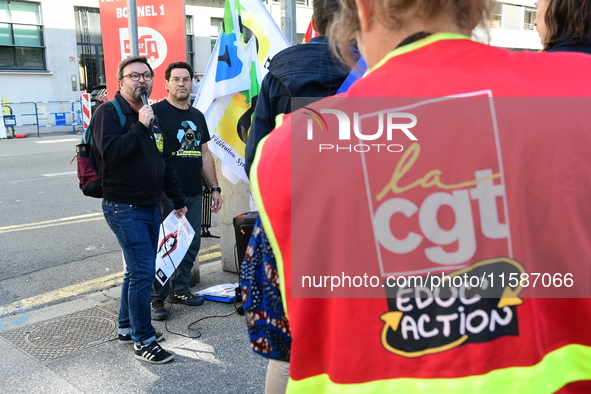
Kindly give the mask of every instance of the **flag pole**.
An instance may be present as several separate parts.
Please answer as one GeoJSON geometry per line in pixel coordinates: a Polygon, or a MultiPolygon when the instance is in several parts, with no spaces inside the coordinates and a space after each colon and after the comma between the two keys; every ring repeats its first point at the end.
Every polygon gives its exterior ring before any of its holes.
{"type": "Polygon", "coordinates": [[[130,56],[139,56],[138,36],[137,15],[137,11],[136,0],[127,0],[128,20],[129,38],[130,52],[130,56]]]}
{"type": "Polygon", "coordinates": [[[281,7],[280,11],[281,17],[281,28],[287,40],[291,45],[295,45],[297,36],[296,31],[296,11],[295,0],[281,0],[281,7]]]}
{"type": "MultiPolygon", "coordinates": [[[[129,38],[130,52],[130,56],[139,56],[138,36],[137,13],[136,0],[127,0],[128,20],[129,38]]],[[[126,264],[125,257],[122,252],[123,271],[126,272],[126,264]]]]}

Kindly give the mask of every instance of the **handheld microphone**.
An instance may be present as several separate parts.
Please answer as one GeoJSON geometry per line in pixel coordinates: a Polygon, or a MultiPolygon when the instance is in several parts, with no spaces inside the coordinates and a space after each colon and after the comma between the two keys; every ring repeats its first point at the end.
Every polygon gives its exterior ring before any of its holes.
{"type": "MultiPolygon", "coordinates": [[[[143,104],[145,105],[149,105],[148,98],[148,94],[145,87],[141,87],[140,90],[140,95],[142,99],[143,104]]],[[[150,122],[150,128],[153,134],[154,130],[152,130],[156,127],[157,129],[157,127],[154,123],[154,122],[153,118],[150,122]]]]}
{"type": "Polygon", "coordinates": [[[142,99],[143,104],[145,105],[149,105],[148,100],[148,94],[145,87],[141,87],[140,90],[140,95],[142,99]]]}

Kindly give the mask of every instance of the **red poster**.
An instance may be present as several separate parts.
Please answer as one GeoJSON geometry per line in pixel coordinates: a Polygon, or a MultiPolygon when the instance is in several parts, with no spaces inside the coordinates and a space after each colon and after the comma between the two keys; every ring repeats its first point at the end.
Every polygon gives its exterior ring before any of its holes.
{"type": "MultiPolygon", "coordinates": [[[[159,101],[165,98],[167,94],[164,84],[164,72],[169,63],[186,60],[184,21],[185,17],[183,0],[136,0],[137,11],[138,41],[139,55],[147,57],[155,73],[153,86],[153,90],[150,96],[150,104],[159,101]]],[[[111,100],[118,89],[116,76],[118,63],[123,59],[130,56],[129,30],[127,0],[100,0],[100,13],[108,96],[111,100]]]]}

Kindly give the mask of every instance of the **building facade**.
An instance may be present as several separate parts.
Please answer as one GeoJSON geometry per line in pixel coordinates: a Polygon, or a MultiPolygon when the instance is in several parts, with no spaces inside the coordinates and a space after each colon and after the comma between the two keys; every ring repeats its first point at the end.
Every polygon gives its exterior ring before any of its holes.
{"type": "MultiPolygon", "coordinates": [[[[60,100],[78,100],[82,91],[90,91],[97,85],[106,83],[105,74],[116,70],[104,70],[99,7],[100,0],[50,0],[28,1],[0,0],[0,97],[14,103],[60,100]]],[[[187,44],[187,61],[192,64],[197,74],[203,75],[222,24],[225,0],[185,0],[185,28],[187,44]]],[[[312,14],[311,3],[307,0],[296,0],[297,37],[303,38],[312,14]]],[[[271,0],[265,5],[276,21],[280,24],[280,3],[271,0]]]]}
{"type": "Polygon", "coordinates": [[[477,39],[495,46],[501,47],[513,50],[527,50],[540,51],[542,47],[538,33],[534,25],[534,21],[537,13],[535,5],[535,0],[513,0],[509,1],[495,1],[492,6],[490,14],[485,23],[486,29],[479,28],[475,30],[474,34],[477,39]]]}
{"type": "MultiPolygon", "coordinates": [[[[82,91],[90,91],[97,85],[105,83],[105,74],[116,70],[104,70],[99,7],[100,0],[0,0],[0,97],[11,102],[34,102],[54,100],[78,100],[82,91]]],[[[534,0],[496,1],[486,28],[475,31],[475,38],[493,45],[518,50],[540,50],[541,44],[533,23],[535,16],[534,0]]],[[[221,28],[225,0],[185,0],[185,29],[187,44],[187,60],[199,75],[204,73],[216,39],[221,28]]],[[[303,38],[312,14],[311,0],[296,0],[298,43],[303,38]]],[[[280,1],[268,0],[265,5],[279,25],[280,22],[280,1]]]]}

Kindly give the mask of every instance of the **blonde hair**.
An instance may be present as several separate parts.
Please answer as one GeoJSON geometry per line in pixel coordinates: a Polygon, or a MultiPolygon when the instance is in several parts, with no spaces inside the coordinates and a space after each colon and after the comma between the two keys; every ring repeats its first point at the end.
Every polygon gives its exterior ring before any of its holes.
{"type": "MultiPolygon", "coordinates": [[[[374,20],[392,30],[399,30],[405,27],[409,20],[421,19],[427,21],[432,20],[442,15],[446,15],[461,29],[472,30],[481,22],[488,11],[489,0],[361,0],[369,3],[374,11],[374,20]]],[[[355,37],[360,30],[360,23],[357,12],[357,6],[355,0],[341,0],[341,9],[330,29],[329,37],[337,56],[341,57],[348,65],[355,65],[353,54],[349,48],[354,42],[355,37]]]]}

